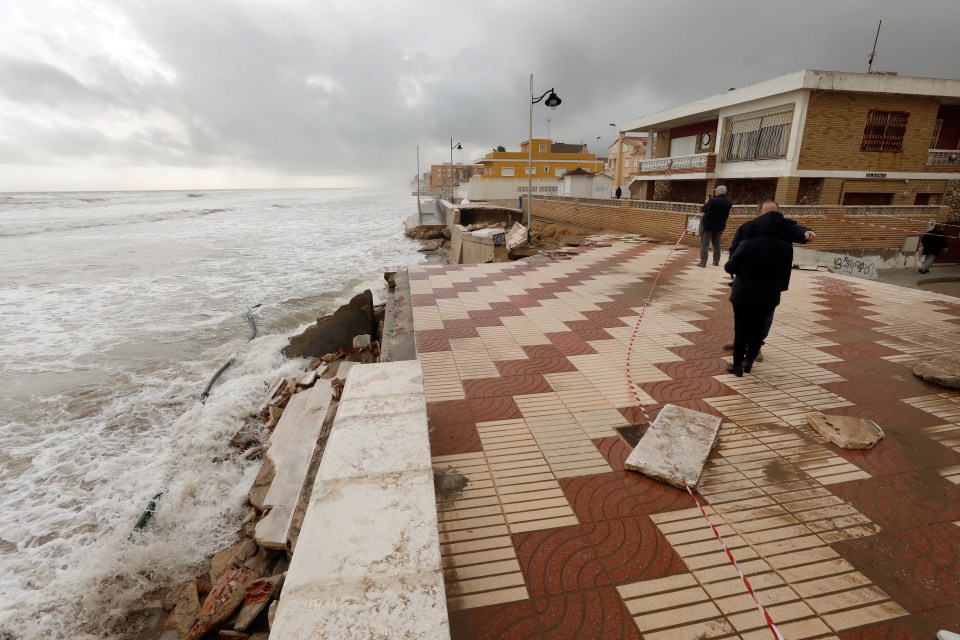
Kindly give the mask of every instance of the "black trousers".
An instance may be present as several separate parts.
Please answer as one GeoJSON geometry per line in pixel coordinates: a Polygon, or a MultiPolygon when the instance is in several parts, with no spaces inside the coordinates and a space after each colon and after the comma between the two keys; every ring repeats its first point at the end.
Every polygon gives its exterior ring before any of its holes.
{"type": "Polygon", "coordinates": [[[761,348],[767,319],[771,317],[776,306],[759,306],[739,304],[733,304],[735,331],[734,341],[733,362],[735,366],[743,365],[744,359],[752,361],[756,358],[761,348]]]}

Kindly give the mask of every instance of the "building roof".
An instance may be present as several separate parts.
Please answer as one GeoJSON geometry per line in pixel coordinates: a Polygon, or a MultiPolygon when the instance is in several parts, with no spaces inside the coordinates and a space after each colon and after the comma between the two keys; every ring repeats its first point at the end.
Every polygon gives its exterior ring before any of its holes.
{"type": "Polygon", "coordinates": [[[578,166],[576,169],[568,171],[562,175],[566,176],[580,175],[591,176],[595,173],[584,169],[578,166]]]}
{"type": "Polygon", "coordinates": [[[580,153],[585,152],[586,145],[580,144],[572,144],[555,142],[551,146],[551,153],[580,153]]]}
{"type": "Polygon", "coordinates": [[[939,97],[948,102],[960,104],[960,80],[903,76],[881,73],[856,73],[805,69],[796,72],[699,100],[631,120],[622,127],[624,131],[661,130],[677,126],[699,122],[718,115],[721,109],[751,101],[801,90],[834,91],[931,96],[939,97]]]}

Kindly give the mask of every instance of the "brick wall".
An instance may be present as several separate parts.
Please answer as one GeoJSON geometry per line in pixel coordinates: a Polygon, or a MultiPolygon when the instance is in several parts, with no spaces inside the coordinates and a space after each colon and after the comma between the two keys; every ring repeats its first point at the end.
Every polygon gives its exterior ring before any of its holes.
{"type": "MultiPolygon", "coordinates": [[[[861,250],[888,249],[900,249],[906,236],[920,234],[925,227],[925,222],[908,220],[894,215],[878,215],[845,217],[843,207],[825,207],[825,215],[790,216],[797,222],[816,231],[818,235],[815,243],[808,246],[813,249],[845,253],[861,250]]],[[[628,201],[609,206],[566,202],[535,200],[534,217],[578,225],[590,229],[641,234],[674,243],[686,227],[688,213],[631,208],[628,201]]],[[[723,241],[726,246],[738,226],[754,217],[750,215],[732,215],[729,220],[723,241]]],[[[685,235],[681,244],[699,247],[699,236],[685,235]]],[[[941,206],[939,220],[946,220],[948,208],[941,206]]]]}
{"type": "Polygon", "coordinates": [[[836,91],[814,92],[810,98],[799,159],[798,169],[890,172],[897,171],[914,172],[938,169],[926,167],[927,153],[930,146],[939,104],[938,98],[920,96],[869,94],[836,91]],[[871,109],[887,111],[904,111],[909,113],[902,152],[868,152],[860,150],[868,114],[871,109]]]}

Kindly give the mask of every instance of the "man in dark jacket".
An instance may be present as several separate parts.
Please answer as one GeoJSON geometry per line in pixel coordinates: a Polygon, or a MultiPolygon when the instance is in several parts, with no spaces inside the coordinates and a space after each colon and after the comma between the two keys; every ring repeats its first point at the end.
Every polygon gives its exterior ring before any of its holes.
{"type": "Polygon", "coordinates": [[[929,272],[929,267],[931,266],[938,254],[948,247],[949,243],[940,224],[935,224],[933,228],[925,233],[921,238],[921,243],[924,257],[919,268],[920,273],[925,274],[929,272]]]}
{"type": "Polygon", "coordinates": [[[727,195],[727,188],[721,185],[715,188],[715,195],[706,202],[701,209],[703,213],[701,221],[701,242],[699,267],[705,267],[707,260],[710,244],[713,244],[713,263],[715,267],[719,265],[721,254],[721,238],[727,222],[733,203],[727,195]]]}
{"type": "Polygon", "coordinates": [[[780,302],[780,294],[788,288],[792,265],[793,246],[783,238],[787,233],[787,223],[779,211],[770,211],[755,219],[743,240],[723,268],[735,277],[730,298],[734,311],[735,331],[733,363],[727,370],[739,377],[751,371],[753,363],[760,351],[764,323],[780,302]]]}
{"type": "MultiPolygon", "coordinates": [[[[765,214],[771,211],[779,211],[779,204],[772,200],[765,200],[758,205],[757,217],[741,225],[737,230],[732,240],[729,250],[729,256],[733,255],[756,221],[765,214]]],[[[788,242],[804,244],[814,239],[817,235],[813,230],[799,225],[796,221],[784,218],[782,229],[783,235],[782,239],[788,242]]],[[[765,341],[771,329],[774,316],[773,310],[765,322],[761,338],[761,346],[765,341]]],[[[734,346],[732,342],[724,344],[724,349],[732,350],[734,346]]],[[[763,362],[762,354],[758,354],[756,360],[763,362]]]]}

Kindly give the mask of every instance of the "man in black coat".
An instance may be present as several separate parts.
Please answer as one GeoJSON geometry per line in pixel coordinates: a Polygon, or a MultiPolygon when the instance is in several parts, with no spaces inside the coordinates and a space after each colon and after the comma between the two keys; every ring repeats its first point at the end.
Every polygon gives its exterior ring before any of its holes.
{"type": "Polygon", "coordinates": [[[925,233],[920,240],[924,257],[919,268],[920,273],[925,274],[929,272],[929,267],[931,266],[938,254],[948,247],[949,243],[940,224],[935,224],[933,228],[925,233]]]}
{"type": "Polygon", "coordinates": [[[705,267],[707,260],[710,244],[713,244],[713,263],[715,267],[719,265],[721,253],[721,238],[727,222],[733,203],[727,195],[727,188],[721,185],[716,187],[714,196],[705,203],[701,209],[703,213],[701,221],[701,242],[699,267],[705,267]]]}
{"type": "MultiPolygon", "coordinates": [[[[733,255],[756,221],[765,214],[771,211],[779,211],[779,204],[772,200],[765,200],[758,205],[757,217],[741,225],[737,230],[732,240],[729,250],[729,256],[733,255]]],[[[805,244],[816,237],[816,233],[811,229],[802,226],[793,220],[785,218],[781,229],[784,235],[781,239],[793,243],[805,244]]],[[[774,314],[772,310],[770,315],[765,321],[761,338],[761,347],[771,330],[774,314]]],[[[733,350],[733,342],[724,344],[724,349],[733,350]]],[[[762,354],[757,354],[756,361],[763,361],[762,354]]]]}
{"type": "Polygon", "coordinates": [[[733,363],[727,370],[739,377],[751,371],[753,363],[760,351],[764,323],[780,302],[781,292],[787,290],[791,274],[793,250],[791,243],[783,239],[787,232],[788,225],[780,211],[770,211],[756,218],[746,234],[745,238],[723,268],[735,277],[730,298],[734,311],[735,331],[733,363]]]}

